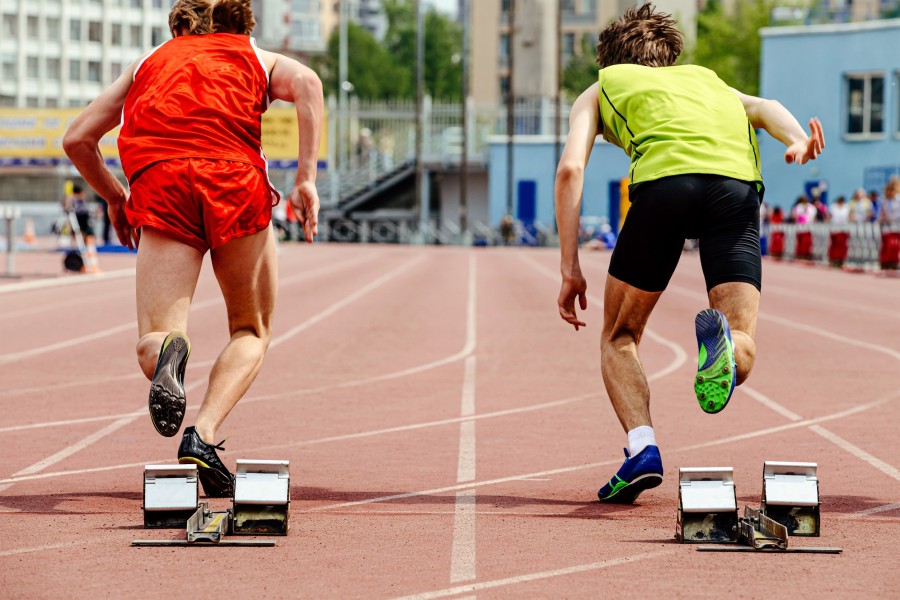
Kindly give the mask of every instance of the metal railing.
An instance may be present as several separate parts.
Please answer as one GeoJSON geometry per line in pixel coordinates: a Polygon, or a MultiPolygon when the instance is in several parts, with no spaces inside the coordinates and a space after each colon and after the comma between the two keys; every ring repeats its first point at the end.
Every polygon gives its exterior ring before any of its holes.
{"type": "Polygon", "coordinates": [[[900,223],[888,224],[866,222],[834,225],[828,223],[794,224],[783,223],[767,225],[763,230],[767,253],[774,257],[789,260],[799,259],[819,263],[837,263],[864,270],[876,270],[883,267],[881,263],[881,253],[886,234],[900,234],[900,223]],[[846,253],[839,249],[832,249],[832,244],[846,244],[846,253]],[[842,238],[834,234],[847,234],[842,238]]]}

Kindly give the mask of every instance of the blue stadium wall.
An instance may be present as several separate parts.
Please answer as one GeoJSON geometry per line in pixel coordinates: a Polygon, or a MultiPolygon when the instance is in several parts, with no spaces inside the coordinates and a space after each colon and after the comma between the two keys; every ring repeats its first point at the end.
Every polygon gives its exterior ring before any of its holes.
{"type": "Polygon", "coordinates": [[[900,72],[900,19],[859,23],[762,29],[761,82],[760,94],[764,97],[777,99],[795,115],[805,128],[811,116],[819,116],[825,130],[826,150],[820,158],[803,166],[785,164],[783,158],[784,146],[764,132],[759,134],[763,176],[766,184],[766,201],[771,206],[789,207],[800,193],[804,193],[817,181],[825,181],[829,201],[840,195],[850,196],[855,188],[875,189],[883,195],[883,183],[889,175],[900,172],[900,90],[897,83],[900,72]],[[884,114],[884,133],[877,139],[858,141],[846,139],[847,75],[881,71],[885,77],[884,114]]]}
{"type": "MultiPolygon", "coordinates": [[[[524,207],[520,203],[520,190],[525,194],[533,193],[535,198],[534,220],[549,227],[555,222],[554,199],[553,194],[556,170],[555,155],[555,145],[552,137],[516,137],[513,153],[513,178],[514,182],[513,215],[518,217],[524,207]]],[[[610,217],[610,185],[615,185],[628,174],[629,159],[621,149],[598,139],[593,149],[590,160],[586,168],[582,212],[583,216],[610,217]]],[[[490,140],[488,166],[489,216],[491,225],[496,226],[507,211],[507,137],[497,137],[490,140]]]]}

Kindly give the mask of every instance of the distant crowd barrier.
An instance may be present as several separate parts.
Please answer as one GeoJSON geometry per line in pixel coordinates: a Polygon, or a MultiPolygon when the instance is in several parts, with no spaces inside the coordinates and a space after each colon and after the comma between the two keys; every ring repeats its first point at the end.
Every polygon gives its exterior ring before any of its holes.
{"type": "Polygon", "coordinates": [[[791,260],[803,260],[862,270],[895,270],[900,268],[900,224],[885,225],[877,223],[852,223],[841,225],[832,225],[828,223],[815,223],[802,225],[781,223],[767,225],[762,232],[762,252],[776,259],[791,260]]]}

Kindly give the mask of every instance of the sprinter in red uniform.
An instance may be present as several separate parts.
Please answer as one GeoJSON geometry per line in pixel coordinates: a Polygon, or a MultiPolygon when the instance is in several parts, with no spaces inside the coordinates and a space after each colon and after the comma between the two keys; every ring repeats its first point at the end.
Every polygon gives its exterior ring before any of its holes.
{"type": "Polygon", "coordinates": [[[273,98],[295,104],[300,134],[298,168],[289,202],[301,222],[308,243],[317,233],[318,196],[314,184],[323,110],[322,84],[315,73],[291,58],[258,49],[249,35],[255,25],[250,0],[176,0],[168,19],[173,38],[137,60],[72,123],[64,139],[65,151],[91,187],[109,202],[109,214],[121,243],[137,249],[136,290],[139,336],[136,356],[150,382],[149,407],[152,422],[160,434],[169,437],[179,433],[185,410],[184,371],[191,347],[186,332],[188,312],[204,254],[208,251],[225,300],[231,337],[212,368],[208,387],[194,425],[185,429],[178,454],[180,462],[196,463],[206,496],[231,496],[234,478],[215,452],[222,446],[211,444],[218,428],[255,379],[268,346],[277,287],[277,266],[270,211],[280,198],[269,181],[260,142],[261,116],[273,98]],[[121,162],[131,190],[126,190],[105,166],[98,145],[102,136],[120,124],[119,147],[121,162]]]}

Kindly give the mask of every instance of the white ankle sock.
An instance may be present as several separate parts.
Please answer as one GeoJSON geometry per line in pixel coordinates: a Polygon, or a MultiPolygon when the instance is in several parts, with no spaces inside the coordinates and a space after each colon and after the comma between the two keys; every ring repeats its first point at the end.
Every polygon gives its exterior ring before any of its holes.
{"type": "Polygon", "coordinates": [[[649,426],[640,426],[628,431],[627,435],[630,448],[629,449],[631,456],[635,456],[648,446],[657,444],[654,433],[653,428],[649,426]]]}

